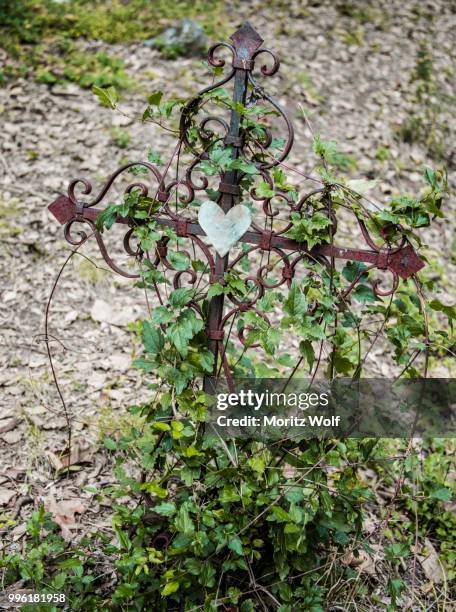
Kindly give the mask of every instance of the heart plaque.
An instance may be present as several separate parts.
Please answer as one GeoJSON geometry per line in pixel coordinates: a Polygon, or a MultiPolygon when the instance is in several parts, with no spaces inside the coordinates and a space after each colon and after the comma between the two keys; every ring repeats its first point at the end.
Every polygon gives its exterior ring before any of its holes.
{"type": "Polygon", "coordinates": [[[213,201],[204,201],[200,207],[198,217],[199,223],[213,246],[217,252],[221,257],[225,256],[244,234],[251,224],[251,214],[249,209],[245,206],[241,204],[235,206],[226,213],[213,201]]]}

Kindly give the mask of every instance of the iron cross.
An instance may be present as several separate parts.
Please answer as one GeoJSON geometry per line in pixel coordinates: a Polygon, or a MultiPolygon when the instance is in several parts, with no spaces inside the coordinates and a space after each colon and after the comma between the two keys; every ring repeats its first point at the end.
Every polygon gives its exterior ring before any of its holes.
{"type": "MultiPolygon", "coordinates": [[[[115,272],[131,278],[139,277],[120,268],[110,257],[102,238],[94,223],[102,209],[96,207],[103,199],[118,176],[134,165],[142,165],[152,173],[158,185],[154,196],[162,205],[161,212],[154,217],[157,225],[164,228],[172,228],[178,236],[188,238],[202,250],[208,262],[210,271],[209,283],[224,282],[224,275],[230,267],[229,254],[222,257],[212,251],[203,240],[205,233],[196,220],[170,208],[169,201],[177,182],[188,190],[186,201],[190,205],[196,191],[207,188],[206,182],[199,183],[191,176],[199,162],[208,157],[207,147],[194,152],[195,159],[186,170],[184,179],[167,183],[166,176],[148,162],[135,162],[119,168],[106,182],[97,196],[89,202],[82,202],[76,194],[76,188],[82,184],[84,196],[91,192],[92,186],[86,179],[74,179],[69,185],[67,195],[61,195],[49,206],[49,210],[65,228],[65,236],[72,245],[80,244],[71,234],[72,225],[83,223],[90,225],[104,259],[115,272]]],[[[263,39],[247,21],[230,37],[231,43],[218,43],[209,49],[208,60],[212,66],[221,67],[226,63],[216,55],[222,47],[227,48],[232,54],[231,72],[220,81],[206,88],[183,107],[180,124],[180,143],[189,148],[193,147],[188,138],[188,129],[204,95],[229,81],[233,82],[232,99],[234,103],[229,123],[221,123],[225,129],[224,146],[229,147],[234,160],[244,153],[244,136],[239,105],[246,106],[249,91],[271,104],[285,122],[287,136],[279,156],[257,163],[263,177],[268,178],[270,169],[278,165],[286,158],[292,147],[294,136],[292,124],[282,109],[256,82],[252,74],[257,57],[262,54],[272,58],[272,66],[263,65],[260,70],[264,77],[273,75],[279,68],[279,59],[271,50],[261,48],[263,39]]],[[[325,243],[311,248],[284,235],[284,231],[255,227],[248,230],[239,240],[250,246],[251,251],[274,252],[282,257],[281,277],[276,287],[283,283],[289,286],[294,276],[297,261],[306,257],[319,260],[338,259],[362,262],[369,268],[390,271],[395,289],[399,278],[406,279],[421,269],[425,265],[405,238],[399,246],[385,248],[377,246],[371,238],[364,222],[357,218],[363,238],[369,248],[354,248],[325,243]]],[[[225,295],[217,295],[210,300],[206,329],[209,346],[215,357],[214,373],[216,374],[220,355],[226,372],[226,360],[223,347],[224,327],[234,312],[241,313],[255,306],[254,302],[238,303],[227,314],[224,307],[225,295]]],[[[217,189],[219,196],[217,202],[225,213],[240,201],[242,172],[238,170],[228,170],[221,175],[217,189]]],[[[137,251],[132,250],[128,242],[133,230],[127,218],[117,217],[117,223],[127,225],[124,245],[128,254],[138,255],[137,251]]],[[[156,261],[167,261],[167,240],[160,240],[155,251],[156,261]]],[[[217,121],[217,118],[207,117],[201,122],[199,134],[206,137],[211,134],[207,127],[208,121],[217,121]]],[[[262,270],[258,269],[256,276],[260,295],[265,286],[262,270]]],[[[263,205],[266,217],[273,217],[269,202],[265,198],[263,205]]],[[[325,191],[321,189],[312,192],[300,200],[302,206],[308,197],[325,191]]],[[[267,137],[261,146],[266,150],[270,143],[267,137]]],[[[382,292],[376,287],[377,295],[387,295],[393,292],[382,292]]],[[[127,186],[127,191],[139,184],[127,186]]],[[[351,289],[359,278],[352,282],[351,289]]],[[[166,268],[172,269],[168,261],[166,268]]]]}

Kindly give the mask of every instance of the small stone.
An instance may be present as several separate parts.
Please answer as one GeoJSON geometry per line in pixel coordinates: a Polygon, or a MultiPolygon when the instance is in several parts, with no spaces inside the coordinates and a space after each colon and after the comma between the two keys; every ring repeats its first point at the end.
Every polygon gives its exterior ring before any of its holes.
{"type": "Polygon", "coordinates": [[[15,491],[9,489],[3,488],[0,492],[0,506],[6,506],[16,494],[15,491]]]}
{"type": "Polygon", "coordinates": [[[207,37],[202,27],[196,21],[189,19],[183,19],[174,26],[163,31],[159,36],[145,41],[143,45],[156,48],[166,56],[172,58],[180,56],[200,56],[204,54],[207,48],[207,37]]]}
{"type": "Polygon", "coordinates": [[[122,372],[127,370],[131,364],[131,358],[128,354],[122,353],[113,353],[109,359],[111,367],[114,369],[122,372]]]}
{"type": "Polygon", "coordinates": [[[64,318],[65,322],[70,323],[72,323],[77,320],[77,319],[79,315],[79,311],[75,310],[70,310],[65,316],[64,318]]]}
{"type": "Polygon", "coordinates": [[[103,373],[98,371],[94,371],[88,378],[87,380],[87,384],[91,387],[96,389],[105,387],[106,381],[106,375],[103,373]]]}
{"type": "Polygon", "coordinates": [[[121,308],[117,307],[115,308],[109,303],[103,300],[97,299],[94,303],[91,310],[91,316],[93,320],[102,323],[108,323],[112,325],[124,326],[133,321],[137,318],[137,315],[132,308],[128,307],[121,308]]]}
{"type": "Polygon", "coordinates": [[[22,436],[21,432],[17,430],[7,432],[1,436],[2,440],[11,445],[14,444],[18,443],[22,438],[22,436]]]}
{"type": "Polygon", "coordinates": [[[55,85],[51,91],[52,95],[65,96],[74,96],[81,97],[81,88],[77,85],[73,83],[62,85],[55,85]]]}

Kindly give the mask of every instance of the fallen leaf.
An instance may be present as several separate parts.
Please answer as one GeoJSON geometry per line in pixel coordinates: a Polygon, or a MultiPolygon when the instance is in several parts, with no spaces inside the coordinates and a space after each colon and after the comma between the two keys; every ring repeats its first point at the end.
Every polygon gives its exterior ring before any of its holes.
{"type": "Polygon", "coordinates": [[[96,299],[91,309],[91,316],[94,321],[108,323],[113,325],[122,327],[135,320],[138,316],[131,307],[126,306],[122,308],[115,308],[109,303],[100,299],[96,299]]]}
{"type": "Polygon", "coordinates": [[[110,355],[108,362],[113,369],[123,372],[127,370],[131,365],[132,361],[130,355],[123,353],[114,353],[110,355]]]}
{"type": "Polygon", "coordinates": [[[60,452],[46,451],[46,454],[52,466],[56,471],[60,471],[77,464],[90,464],[96,451],[85,439],[77,439],[72,441],[71,450],[71,457],[68,447],[67,447],[60,452]]]}
{"type": "Polygon", "coordinates": [[[61,417],[54,416],[52,419],[47,418],[46,420],[43,420],[41,427],[42,429],[49,430],[62,429],[66,428],[67,424],[66,420],[63,416],[61,417]]]}
{"type": "Polygon", "coordinates": [[[431,542],[428,538],[425,538],[424,548],[422,546],[422,554],[418,555],[418,558],[420,562],[427,579],[435,584],[439,584],[445,582],[445,571],[441,563],[436,550],[431,542]]]}
{"type": "Polygon", "coordinates": [[[374,559],[364,550],[358,550],[358,556],[356,556],[351,552],[345,555],[342,559],[342,564],[347,566],[354,567],[358,569],[359,573],[365,573],[369,575],[375,575],[376,571],[374,559]]]}
{"type": "Polygon", "coordinates": [[[22,439],[22,435],[20,431],[16,430],[12,431],[10,431],[1,435],[1,438],[8,444],[15,444],[21,440],[22,439]]]}
{"type": "Polygon", "coordinates": [[[61,470],[63,466],[59,458],[56,454],[51,451],[46,451],[46,455],[52,467],[57,471],[61,470]]]}
{"type": "Polygon", "coordinates": [[[81,514],[85,512],[86,508],[78,498],[69,499],[58,502],[56,501],[54,496],[52,494],[44,500],[45,509],[51,514],[54,520],[61,529],[62,537],[69,542],[73,538],[71,530],[78,529],[79,525],[76,523],[75,514],[81,514]]]}
{"type": "Polygon", "coordinates": [[[72,443],[71,452],[71,456],[68,448],[64,451],[60,457],[60,460],[63,466],[66,467],[77,464],[87,464],[92,463],[93,457],[96,451],[96,449],[89,445],[87,441],[83,439],[77,439],[72,443]]]}
{"type": "Polygon", "coordinates": [[[87,383],[89,387],[97,389],[102,389],[106,384],[107,376],[103,372],[95,371],[91,373],[91,374],[87,379],[87,383]]]}
{"type": "Polygon", "coordinates": [[[71,310],[65,315],[64,319],[66,323],[71,323],[75,321],[78,317],[80,313],[78,310],[71,310]]]}
{"type": "Polygon", "coordinates": [[[18,419],[13,417],[14,418],[4,419],[4,421],[0,426],[0,434],[4,434],[14,429],[20,421],[18,419]]]}
{"type": "Polygon", "coordinates": [[[38,368],[43,366],[47,364],[48,362],[48,358],[44,356],[38,355],[32,355],[28,363],[29,368],[38,368]]]}
{"type": "Polygon", "coordinates": [[[16,494],[17,493],[13,490],[3,488],[1,489],[0,490],[0,506],[6,506],[16,494]]]}
{"type": "Polygon", "coordinates": [[[359,563],[358,567],[360,572],[370,575],[376,575],[376,569],[374,560],[366,551],[362,550],[358,559],[359,563]]]}

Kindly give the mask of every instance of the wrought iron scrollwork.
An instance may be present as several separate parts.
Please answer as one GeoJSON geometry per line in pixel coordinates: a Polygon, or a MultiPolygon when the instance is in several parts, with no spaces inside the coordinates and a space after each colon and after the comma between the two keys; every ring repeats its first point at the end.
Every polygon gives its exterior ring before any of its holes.
{"type": "MultiPolygon", "coordinates": [[[[270,325],[268,317],[257,307],[266,290],[290,287],[299,270],[309,268],[312,274],[317,274],[316,265],[327,271],[335,258],[363,262],[367,264],[345,288],[339,290],[339,301],[346,302],[354,288],[372,270],[377,269],[389,272],[392,281],[390,287],[382,287],[380,278],[371,282],[375,296],[389,296],[397,289],[400,277],[406,278],[424,266],[403,234],[398,244],[392,245],[385,239],[384,245],[378,245],[371,236],[363,216],[354,214],[367,249],[346,248],[335,245],[334,240],[338,228],[330,188],[323,186],[293,197],[288,192],[274,189],[274,196],[263,197],[253,183],[244,194],[252,203],[255,213],[250,230],[242,237],[240,250],[235,251],[231,261],[214,254],[204,238],[204,233],[196,220],[197,213],[196,196],[206,193],[210,185],[209,178],[200,172],[200,163],[209,159],[214,147],[232,147],[234,160],[239,155],[256,166],[259,179],[273,189],[272,171],[289,156],[294,140],[293,125],[284,110],[265,90],[256,78],[270,78],[279,71],[280,61],[275,52],[261,46],[263,41],[256,31],[247,23],[231,36],[231,42],[216,43],[208,51],[208,63],[215,68],[226,68],[227,74],[201,91],[182,107],[179,128],[179,141],[174,151],[184,151],[191,156],[190,162],[170,181],[167,176],[171,161],[162,173],[154,164],[142,161],[126,164],[115,171],[91,200],[83,200],[92,193],[92,183],[81,177],[70,182],[67,196],[61,196],[49,207],[59,221],[65,224],[64,236],[71,245],[77,246],[87,239],[89,230],[96,238],[101,254],[109,266],[118,273],[130,278],[139,277],[119,267],[109,255],[102,237],[94,224],[99,211],[93,207],[103,201],[118,179],[134,166],[145,168],[148,179],[129,181],[124,193],[138,192],[140,196],[159,202],[159,208],[152,214],[158,228],[172,228],[179,238],[179,251],[187,256],[189,264],[185,269],[173,263],[166,234],[158,243],[153,253],[143,253],[138,244],[134,244],[135,229],[125,218],[116,220],[127,225],[122,245],[127,255],[139,259],[150,256],[149,264],[173,276],[172,285],[176,288],[187,286],[195,288],[195,296],[190,305],[201,315],[205,291],[198,291],[201,284],[225,283],[225,274],[239,269],[242,261],[250,260],[253,270],[244,273],[243,280],[249,289],[247,297],[232,293],[213,299],[209,308],[207,332],[211,348],[220,359],[227,374],[227,364],[224,346],[225,329],[250,309],[270,325]],[[311,248],[288,237],[292,225],[292,214],[311,215],[318,211],[330,220],[331,242],[311,248]],[[240,99],[245,109],[260,102],[269,105],[284,129],[280,131],[283,143],[274,153],[271,148],[278,123],[263,126],[256,138],[246,138],[249,127],[243,125],[243,116],[239,109],[240,99]],[[233,103],[226,106],[227,117],[206,113],[206,102],[215,91],[233,82],[233,103]],[[189,263],[196,258],[202,261],[200,268],[193,268],[189,263]],[[229,301],[230,307],[224,312],[223,299],[229,301]]],[[[216,185],[217,201],[225,211],[240,201],[241,185],[245,175],[241,170],[216,176],[220,183],[216,185]]],[[[239,341],[245,345],[248,326],[241,325],[238,331],[239,341]]]]}

